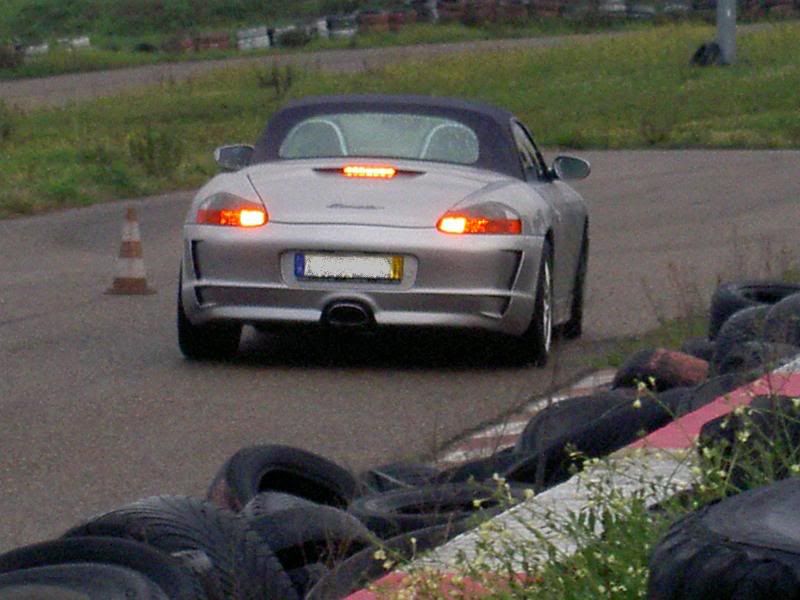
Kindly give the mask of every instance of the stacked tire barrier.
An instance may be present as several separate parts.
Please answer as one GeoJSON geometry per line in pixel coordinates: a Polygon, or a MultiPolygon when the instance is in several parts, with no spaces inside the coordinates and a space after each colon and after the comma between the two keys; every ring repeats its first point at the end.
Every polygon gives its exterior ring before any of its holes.
{"type": "Polygon", "coordinates": [[[384,33],[389,31],[390,27],[390,16],[388,12],[375,10],[375,11],[361,11],[357,17],[359,33],[384,33]]]}
{"type": "MultiPolygon", "coordinates": [[[[692,512],[675,523],[652,551],[647,596],[652,600],[682,600],[706,598],[756,600],[778,598],[800,598],[800,539],[796,506],[800,497],[800,479],[796,479],[796,465],[800,463],[800,404],[797,398],[785,396],[778,390],[752,398],[747,407],[704,423],[698,441],[699,459],[725,475],[727,497],[692,512]]],[[[720,285],[711,301],[708,339],[684,345],[709,358],[712,381],[734,378],[751,380],[800,355],[800,285],[776,281],[744,281],[720,285]]]]}
{"type": "Polygon", "coordinates": [[[390,552],[393,561],[413,558],[416,553],[440,545],[467,528],[476,518],[489,517],[523,498],[522,490],[500,488],[493,482],[439,482],[440,470],[421,464],[397,463],[376,467],[357,476],[328,459],[302,449],[277,444],[242,448],[227,460],[212,479],[206,497],[160,496],[145,498],[91,518],[69,529],[60,539],[29,546],[0,555],[0,597],[59,599],[76,597],[103,600],[120,597],[129,600],[292,600],[296,598],[338,598],[385,574],[394,564],[376,556],[377,551],[390,552]]]}
{"type": "Polygon", "coordinates": [[[443,23],[460,22],[465,18],[466,12],[466,0],[439,0],[437,7],[439,21],[443,23]]]}
{"type": "MultiPolygon", "coordinates": [[[[130,600],[340,599],[394,569],[398,561],[410,559],[523,500],[528,490],[543,491],[571,477],[588,458],[603,457],[696,410],[800,353],[800,285],[766,281],[729,283],[719,287],[711,301],[708,337],[685,341],[680,351],[657,348],[635,352],[622,363],[610,387],[545,406],[529,420],[513,447],[445,470],[420,462],[397,462],[376,466],[356,474],[326,458],[300,448],[270,444],[242,448],[227,459],[211,479],[206,497],[156,496],[130,503],[73,526],[58,539],[0,554],[0,597],[52,600],[76,597],[98,600],[120,596],[130,600]]],[[[674,525],[652,554],[651,599],[796,597],[800,588],[800,538],[795,516],[800,487],[797,478],[760,488],[744,468],[731,468],[731,483],[745,492],[691,514],[674,525]]],[[[800,460],[800,405],[795,398],[767,396],[753,400],[750,413],[708,422],[701,432],[701,448],[722,442],[728,462],[756,455],[758,440],[779,448],[795,467],[782,463],[766,466],[777,478],[790,477],[800,460]]]]}

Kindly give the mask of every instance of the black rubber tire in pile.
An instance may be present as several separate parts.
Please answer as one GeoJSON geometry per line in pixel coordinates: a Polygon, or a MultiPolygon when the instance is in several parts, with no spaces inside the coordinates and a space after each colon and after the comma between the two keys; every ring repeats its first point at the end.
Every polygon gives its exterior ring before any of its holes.
{"type": "Polygon", "coordinates": [[[635,388],[641,385],[659,392],[675,387],[683,387],[697,385],[708,379],[709,366],[706,361],[685,353],[659,348],[638,351],[627,358],[617,371],[612,384],[612,388],[631,387],[635,388]]]}
{"type": "Polygon", "coordinates": [[[164,591],[146,576],[131,569],[108,564],[94,563],[81,563],[79,564],[65,564],[26,569],[0,575],[0,598],[7,600],[104,600],[114,599],[135,600],[170,600],[164,591]]]}
{"type": "Polygon", "coordinates": [[[436,483],[460,483],[473,481],[478,482],[492,480],[495,475],[499,476],[522,458],[523,454],[517,452],[513,447],[503,449],[488,456],[471,460],[456,466],[443,470],[437,478],[436,483]]]}
{"type": "Polygon", "coordinates": [[[741,372],[750,373],[760,376],[780,366],[800,354],[800,347],[784,344],[755,341],[751,341],[734,345],[723,358],[718,360],[714,368],[719,375],[741,372]]]}
{"type": "Polygon", "coordinates": [[[676,522],[654,549],[649,562],[648,599],[653,600],[800,600],[800,521],[800,479],[788,479],[777,483],[742,493],[696,511],[676,522]]]}
{"type": "Polygon", "coordinates": [[[339,509],[323,505],[317,505],[313,507],[299,507],[265,515],[248,517],[248,524],[275,553],[286,571],[293,570],[308,564],[322,563],[330,567],[374,542],[375,538],[365,526],[354,516],[339,509]]]}
{"type": "Polygon", "coordinates": [[[275,555],[247,525],[245,520],[206,501],[182,496],[158,496],[139,501],[96,517],[68,531],[63,537],[100,536],[125,538],[144,542],[164,552],[186,557],[188,564],[194,565],[210,600],[257,600],[274,599],[289,600],[296,597],[290,580],[275,555]]]}
{"type": "Polygon", "coordinates": [[[245,518],[259,517],[291,509],[319,506],[318,504],[304,498],[281,492],[264,492],[258,494],[249,501],[241,510],[240,515],[245,518]]]}
{"type": "Polygon", "coordinates": [[[358,478],[369,492],[380,492],[403,488],[411,488],[432,483],[440,475],[439,470],[432,466],[423,463],[407,462],[397,462],[374,467],[360,474],[358,478]]]}
{"type": "Polygon", "coordinates": [[[781,395],[761,395],[753,398],[748,408],[740,414],[727,414],[705,423],[701,429],[698,443],[701,450],[705,448],[715,449],[720,464],[715,464],[715,468],[721,468],[729,473],[729,484],[739,490],[747,489],[763,483],[765,478],[782,479],[790,476],[790,466],[800,461],[800,411],[793,398],[781,395]]]}
{"type": "Polygon", "coordinates": [[[705,337],[696,337],[685,340],[681,346],[680,351],[706,361],[710,362],[713,356],[715,349],[715,342],[705,337]]]}
{"type": "MultiPolygon", "coordinates": [[[[115,566],[128,569],[141,574],[163,591],[170,600],[202,600],[205,596],[202,586],[178,560],[161,551],[146,544],[130,540],[100,537],[79,538],[58,540],[31,545],[13,550],[0,556],[0,574],[10,573],[31,569],[69,564],[74,565],[95,564],[115,566]]],[[[91,586],[86,592],[94,592],[91,586]]]]}
{"type": "Polygon", "coordinates": [[[359,489],[358,482],[350,472],[326,458],[298,448],[280,445],[262,445],[244,448],[235,453],[219,470],[208,491],[207,498],[221,507],[239,512],[258,493],[268,491],[286,492],[322,504],[326,504],[345,509],[359,489]]]}
{"type": "Polygon", "coordinates": [[[524,484],[530,486],[538,493],[566,480],[577,470],[581,470],[585,458],[596,458],[603,457],[635,441],[644,435],[662,427],[681,414],[692,401],[684,388],[674,388],[655,396],[645,395],[639,398],[632,396],[630,400],[608,410],[601,416],[573,428],[565,430],[563,434],[541,445],[540,449],[530,452],[518,463],[511,466],[503,475],[512,484],[524,484]]]}
{"type": "Polygon", "coordinates": [[[764,339],[771,342],[800,346],[800,292],[785,298],[770,308],[764,323],[764,339]]]}
{"type": "Polygon", "coordinates": [[[412,531],[383,541],[379,544],[365,549],[337,565],[310,590],[304,600],[332,600],[346,597],[396,568],[397,561],[411,560],[420,553],[440,546],[467,529],[465,522],[442,525],[412,531]],[[375,556],[379,550],[384,554],[375,556]],[[392,559],[388,564],[385,559],[392,559]]]}
{"type": "Polygon", "coordinates": [[[363,496],[354,500],[349,510],[354,515],[371,531],[379,537],[385,539],[411,531],[439,525],[453,524],[472,517],[482,516],[487,517],[498,513],[513,503],[521,501],[525,497],[521,490],[511,489],[512,501],[500,498],[497,486],[490,483],[446,483],[407,490],[398,490],[363,496]]]}
{"type": "Polygon", "coordinates": [[[714,374],[723,374],[720,369],[727,359],[728,354],[738,345],[748,342],[754,342],[763,341],[764,322],[770,307],[765,305],[760,305],[740,310],[729,318],[720,329],[716,338],[716,347],[711,363],[711,369],[714,374]]]}
{"type": "Polygon", "coordinates": [[[748,373],[742,372],[732,372],[725,374],[712,377],[703,383],[690,389],[690,392],[685,402],[680,405],[678,414],[685,414],[698,409],[729,393],[747,383],[757,378],[748,373]]]}
{"type": "Polygon", "coordinates": [[[598,391],[592,394],[567,399],[549,405],[542,409],[531,418],[515,444],[515,451],[519,454],[525,454],[538,451],[545,447],[562,436],[578,429],[605,415],[608,411],[618,406],[632,403],[636,397],[631,390],[598,391]]]}
{"type": "Polygon", "coordinates": [[[305,599],[312,588],[322,579],[330,574],[330,568],[323,564],[319,563],[312,563],[292,570],[287,572],[290,578],[299,598],[305,599]]]}
{"type": "Polygon", "coordinates": [[[741,309],[761,305],[773,305],[791,294],[800,293],[800,284],[793,284],[780,281],[745,281],[743,282],[732,282],[720,285],[712,297],[709,318],[709,339],[715,339],[718,332],[728,318],[741,309]]]}

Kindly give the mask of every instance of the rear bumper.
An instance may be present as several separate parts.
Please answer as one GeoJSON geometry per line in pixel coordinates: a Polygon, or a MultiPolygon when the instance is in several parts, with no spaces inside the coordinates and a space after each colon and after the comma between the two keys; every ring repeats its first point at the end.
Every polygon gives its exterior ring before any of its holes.
{"type": "Polygon", "coordinates": [[[454,328],[479,330],[518,335],[528,326],[534,304],[536,277],[544,239],[532,236],[449,236],[432,229],[343,226],[297,226],[271,223],[269,227],[248,231],[218,227],[187,225],[185,231],[182,298],[187,317],[194,323],[234,320],[259,326],[321,323],[327,309],[339,302],[354,302],[365,307],[376,326],[454,328]],[[294,272],[294,253],[310,251],[403,256],[405,266],[402,280],[396,283],[347,281],[298,280],[294,272]]]}

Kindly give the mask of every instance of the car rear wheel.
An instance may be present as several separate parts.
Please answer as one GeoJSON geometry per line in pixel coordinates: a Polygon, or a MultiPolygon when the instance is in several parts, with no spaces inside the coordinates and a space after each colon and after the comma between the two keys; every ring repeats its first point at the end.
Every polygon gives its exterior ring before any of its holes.
{"type": "Polygon", "coordinates": [[[178,339],[180,350],[187,359],[198,360],[223,359],[230,358],[237,352],[241,337],[242,325],[238,323],[210,324],[198,326],[191,323],[184,310],[182,299],[182,285],[179,281],[177,304],[177,319],[178,339]]]}
{"type": "Polygon", "coordinates": [[[571,339],[579,338],[582,334],[585,290],[585,286],[588,262],[588,251],[589,245],[588,232],[585,232],[581,248],[581,252],[575,278],[570,318],[561,328],[561,333],[564,338],[571,339]]]}
{"type": "Polygon", "coordinates": [[[521,353],[527,361],[538,366],[546,365],[551,349],[553,333],[553,295],[552,272],[552,253],[548,242],[544,243],[536,290],[535,304],[531,323],[521,337],[521,353]]]}

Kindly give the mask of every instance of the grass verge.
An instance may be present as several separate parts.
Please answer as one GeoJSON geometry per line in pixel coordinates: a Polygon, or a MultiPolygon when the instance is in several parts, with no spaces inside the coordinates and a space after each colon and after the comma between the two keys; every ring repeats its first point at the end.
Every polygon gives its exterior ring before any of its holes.
{"type": "Polygon", "coordinates": [[[125,68],[147,65],[236,58],[280,56],[290,53],[305,53],[326,50],[395,47],[432,44],[539,37],[614,31],[634,31],[651,29],[655,24],[646,21],[602,20],[591,21],[548,18],[542,18],[520,25],[494,23],[483,26],[467,26],[457,23],[428,24],[422,23],[409,26],[397,32],[383,33],[361,33],[350,39],[331,39],[315,38],[300,48],[285,47],[241,52],[234,48],[206,50],[200,53],[178,53],[158,50],[170,38],[152,34],[133,37],[122,35],[92,37],[94,47],[77,51],[57,47],[45,54],[28,57],[16,68],[0,68],[0,80],[8,80],[44,77],[63,74],[125,68]],[[156,50],[151,52],[135,51],[143,43],[156,50]]]}
{"type": "Polygon", "coordinates": [[[718,148],[795,148],[800,146],[800,114],[796,109],[796,91],[800,86],[800,25],[787,23],[743,36],[739,47],[740,63],[729,68],[691,68],[689,58],[700,42],[714,37],[711,28],[691,25],[668,26],[626,36],[555,48],[499,53],[485,52],[395,65],[350,75],[309,71],[291,74],[289,87],[274,88],[272,74],[253,68],[223,71],[181,84],[166,81],[160,86],[123,96],[60,108],[26,112],[0,106],[0,207],[0,216],[10,216],[197,186],[216,172],[210,155],[213,148],[224,143],[255,140],[268,117],[288,99],[316,94],[365,92],[416,93],[466,97],[505,106],[530,124],[542,145],[581,148],[713,147],[718,148]],[[131,155],[131,138],[158,138],[181,155],[168,172],[153,172],[131,155]]]}

